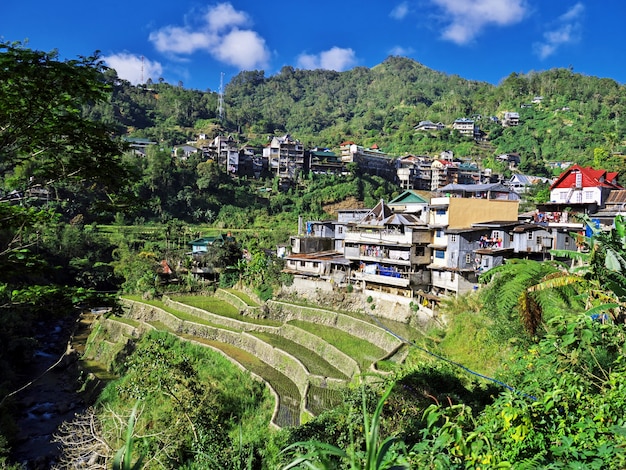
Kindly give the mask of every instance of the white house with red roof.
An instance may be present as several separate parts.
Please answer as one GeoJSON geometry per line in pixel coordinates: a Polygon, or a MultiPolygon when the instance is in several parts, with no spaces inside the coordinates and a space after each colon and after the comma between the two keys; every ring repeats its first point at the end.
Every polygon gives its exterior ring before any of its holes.
{"type": "Polygon", "coordinates": [[[551,203],[564,204],[579,204],[590,205],[595,204],[599,207],[603,207],[606,200],[609,194],[612,190],[620,190],[625,189],[617,183],[618,173],[589,167],[582,167],[576,164],[570,167],[559,176],[551,186],[550,199],[551,203]]]}

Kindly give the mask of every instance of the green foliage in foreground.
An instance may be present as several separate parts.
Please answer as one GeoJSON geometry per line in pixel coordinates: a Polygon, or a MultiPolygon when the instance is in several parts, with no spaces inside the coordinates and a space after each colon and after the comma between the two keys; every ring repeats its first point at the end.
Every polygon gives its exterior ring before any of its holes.
{"type": "Polygon", "coordinates": [[[120,448],[124,442],[118,426],[118,416],[131,409],[139,399],[141,404],[136,420],[134,446],[139,455],[145,456],[145,468],[233,468],[233,461],[260,460],[259,449],[265,446],[264,440],[273,406],[273,401],[264,385],[239,369],[222,356],[206,348],[179,340],[167,333],[151,332],[136,343],[136,350],[119,366],[120,379],[108,385],[99,399],[104,431],[112,441],[121,440],[114,448],[120,448]]]}

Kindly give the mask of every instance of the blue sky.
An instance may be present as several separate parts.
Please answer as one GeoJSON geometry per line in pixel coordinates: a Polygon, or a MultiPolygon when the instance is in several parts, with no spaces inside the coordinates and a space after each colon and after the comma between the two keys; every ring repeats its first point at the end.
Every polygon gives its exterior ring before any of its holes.
{"type": "Polygon", "coordinates": [[[221,73],[225,84],[241,70],[263,69],[267,75],[273,75],[286,65],[304,69],[322,68],[343,71],[357,66],[374,67],[390,55],[400,55],[412,58],[432,69],[466,78],[497,84],[513,72],[525,73],[559,67],[569,67],[581,74],[611,78],[626,84],[626,50],[623,33],[626,5],[623,0],[407,0],[292,0],[288,1],[234,0],[229,2],[175,1],[154,0],[147,2],[114,0],[78,3],[74,1],[7,0],[0,11],[0,39],[7,41],[27,41],[27,47],[46,51],[57,49],[62,58],[72,59],[99,51],[107,64],[117,70],[119,76],[136,84],[149,78],[200,90],[219,90],[221,73]]]}

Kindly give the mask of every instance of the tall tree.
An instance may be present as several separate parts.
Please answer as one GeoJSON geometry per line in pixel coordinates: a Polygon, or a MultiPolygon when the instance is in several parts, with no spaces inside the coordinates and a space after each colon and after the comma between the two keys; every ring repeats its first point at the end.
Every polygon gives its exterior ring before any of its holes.
{"type": "Polygon", "coordinates": [[[18,43],[0,43],[0,164],[5,172],[27,165],[29,170],[21,174],[30,184],[36,183],[51,185],[57,182],[71,180],[97,186],[110,194],[126,180],[127,174],[121,162],[121,143],[112,138],[112,130],[108,125],[87,119],[83,116],[83,107],[106,101],[108,97],[109,87],[104,80],[103,72],[105,68],[98,55],[71,60],[61,61],[56,51],[46,52],[31,50],[18,43]]]}

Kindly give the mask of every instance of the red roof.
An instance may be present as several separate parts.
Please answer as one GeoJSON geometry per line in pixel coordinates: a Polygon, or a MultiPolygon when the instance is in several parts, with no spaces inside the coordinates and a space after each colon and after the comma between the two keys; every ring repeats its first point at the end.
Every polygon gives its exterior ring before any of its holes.
{"type": "Polygon", "coordinates": [[[599,187],[611,189],[624,189],[615,182],[618,175],[618,172],[607,172],[606,170],[598,169],[594,169],[590,167],[582,167],[576,164],[572,166],[560,175],[552,185],[550,189],[563,188],[570,188],[576,186],[576,173],[580,172],[582,175],[582,187],[599,187]]]}

